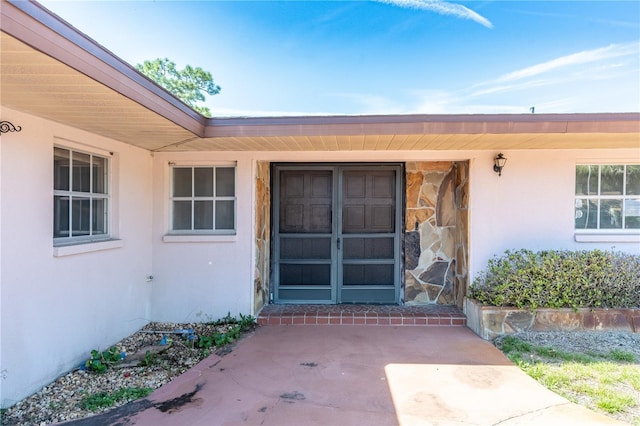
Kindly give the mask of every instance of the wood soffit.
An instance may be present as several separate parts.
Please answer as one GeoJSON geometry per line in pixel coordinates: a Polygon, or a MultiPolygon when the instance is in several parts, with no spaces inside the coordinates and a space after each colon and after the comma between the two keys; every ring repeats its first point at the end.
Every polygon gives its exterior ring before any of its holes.
{"type": "Polygon", "coordinates": [[[640,148],[640,113],[447,115],[398,115],[204,118],[107,50],[35,2],[0,0],[1,81],[2,105],[153,151],[315,151],[547,149],[640,148]]]}

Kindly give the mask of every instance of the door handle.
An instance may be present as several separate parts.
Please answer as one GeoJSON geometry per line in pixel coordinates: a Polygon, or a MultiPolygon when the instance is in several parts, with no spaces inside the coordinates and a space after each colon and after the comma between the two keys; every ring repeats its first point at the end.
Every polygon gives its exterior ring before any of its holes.
{"type": "Polygon", "coordinates": [[[340,250],[341,248],[341,240],[338,236],[337,241],[337,249],[340,250]]]}

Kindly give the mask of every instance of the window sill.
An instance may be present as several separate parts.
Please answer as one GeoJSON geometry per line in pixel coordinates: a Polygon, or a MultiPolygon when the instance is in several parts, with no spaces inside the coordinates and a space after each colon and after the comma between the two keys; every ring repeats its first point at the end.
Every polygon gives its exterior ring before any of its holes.
{"type": "Polygon", "coordinates": [[[633,243],[640,243],[640,232],[631,234],[629,233],[621,234],[623,233],[575,233],[574,236],[576,242],[601,242],[624,243],[628,242],[633,243]]]}
{"type": "Polygon", "coordinates": [[[198,243],[221,242],[237,242],[237,234],[203,234],[199,235],[193,234],[168,234],[163,236],[163,242],[168,243],[198,243]]]}
{"type": "Polygon", "coordinates": [[[60,257],[93,252],[113,249],[120,248],[124,246],[123,240],[115,239],[103,241],[82,243],[62,246],[53,246],[53,253],[54,257],[60,257]]]}

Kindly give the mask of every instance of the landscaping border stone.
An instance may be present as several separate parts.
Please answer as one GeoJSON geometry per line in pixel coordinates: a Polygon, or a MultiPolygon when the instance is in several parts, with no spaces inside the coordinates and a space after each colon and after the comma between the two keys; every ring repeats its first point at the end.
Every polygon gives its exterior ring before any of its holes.
{"type": "Polygon", "coordinates": [[[605,308],[579,308],[575,310],[570,308],[555,309],[547,308],[539,308],[534,311],[512,307],[500,307],[483,305],[472,299],[466,298],[462,307],[467,318],[467,326],[484,340],[492,340],[501,335],[523,332],[564,331],[611,331],[635,333],[640,333],[640,309],[628,308],[621,309],[605,308]]]}

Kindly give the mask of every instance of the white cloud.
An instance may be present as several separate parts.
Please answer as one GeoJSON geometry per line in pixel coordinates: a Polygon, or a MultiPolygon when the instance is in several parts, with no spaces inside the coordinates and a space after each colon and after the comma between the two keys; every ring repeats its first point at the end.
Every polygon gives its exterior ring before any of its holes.
{"type": "Polygon", "coordinates": [[[561,57],[552,60],[519,70],[505,74],[496,79],[493,83],[499,83],[519,80],[532,77],[541,74],[573,66],[602,61],[614,58],[633,55],[638,55],[639,43],[635,42],[626,44],[613,44],[605,47],[579,52],[561,57]]]}
{"type": "Polygon", "coordinates": [[[576,111],[591,110],[638,110],[638,96],[636,91],[638,86],[638,58],[640,54],[640,43],[632,42],[624,44],[615,44],[594,49],[581,51],[500,75],[494,79],[478,83],[461,91],[467,102],[475,98],[494,99],[511,99],[536,104],[536,111],[572,109],[576,111]],[[546,109],[542,109],[543,102],[546,109]],[[562,99],[561,103],[555,100],[562,99]]]}
{"type": "Polygon", "coordinates": [[[460,18],[474,21],[488,28],[493,28],[492,23],[487,19],[464,6],[439,0],[373,0],[383,3],[394,5],[399,7],[430,11],[444,15],[451,15],[460,18]]]}

